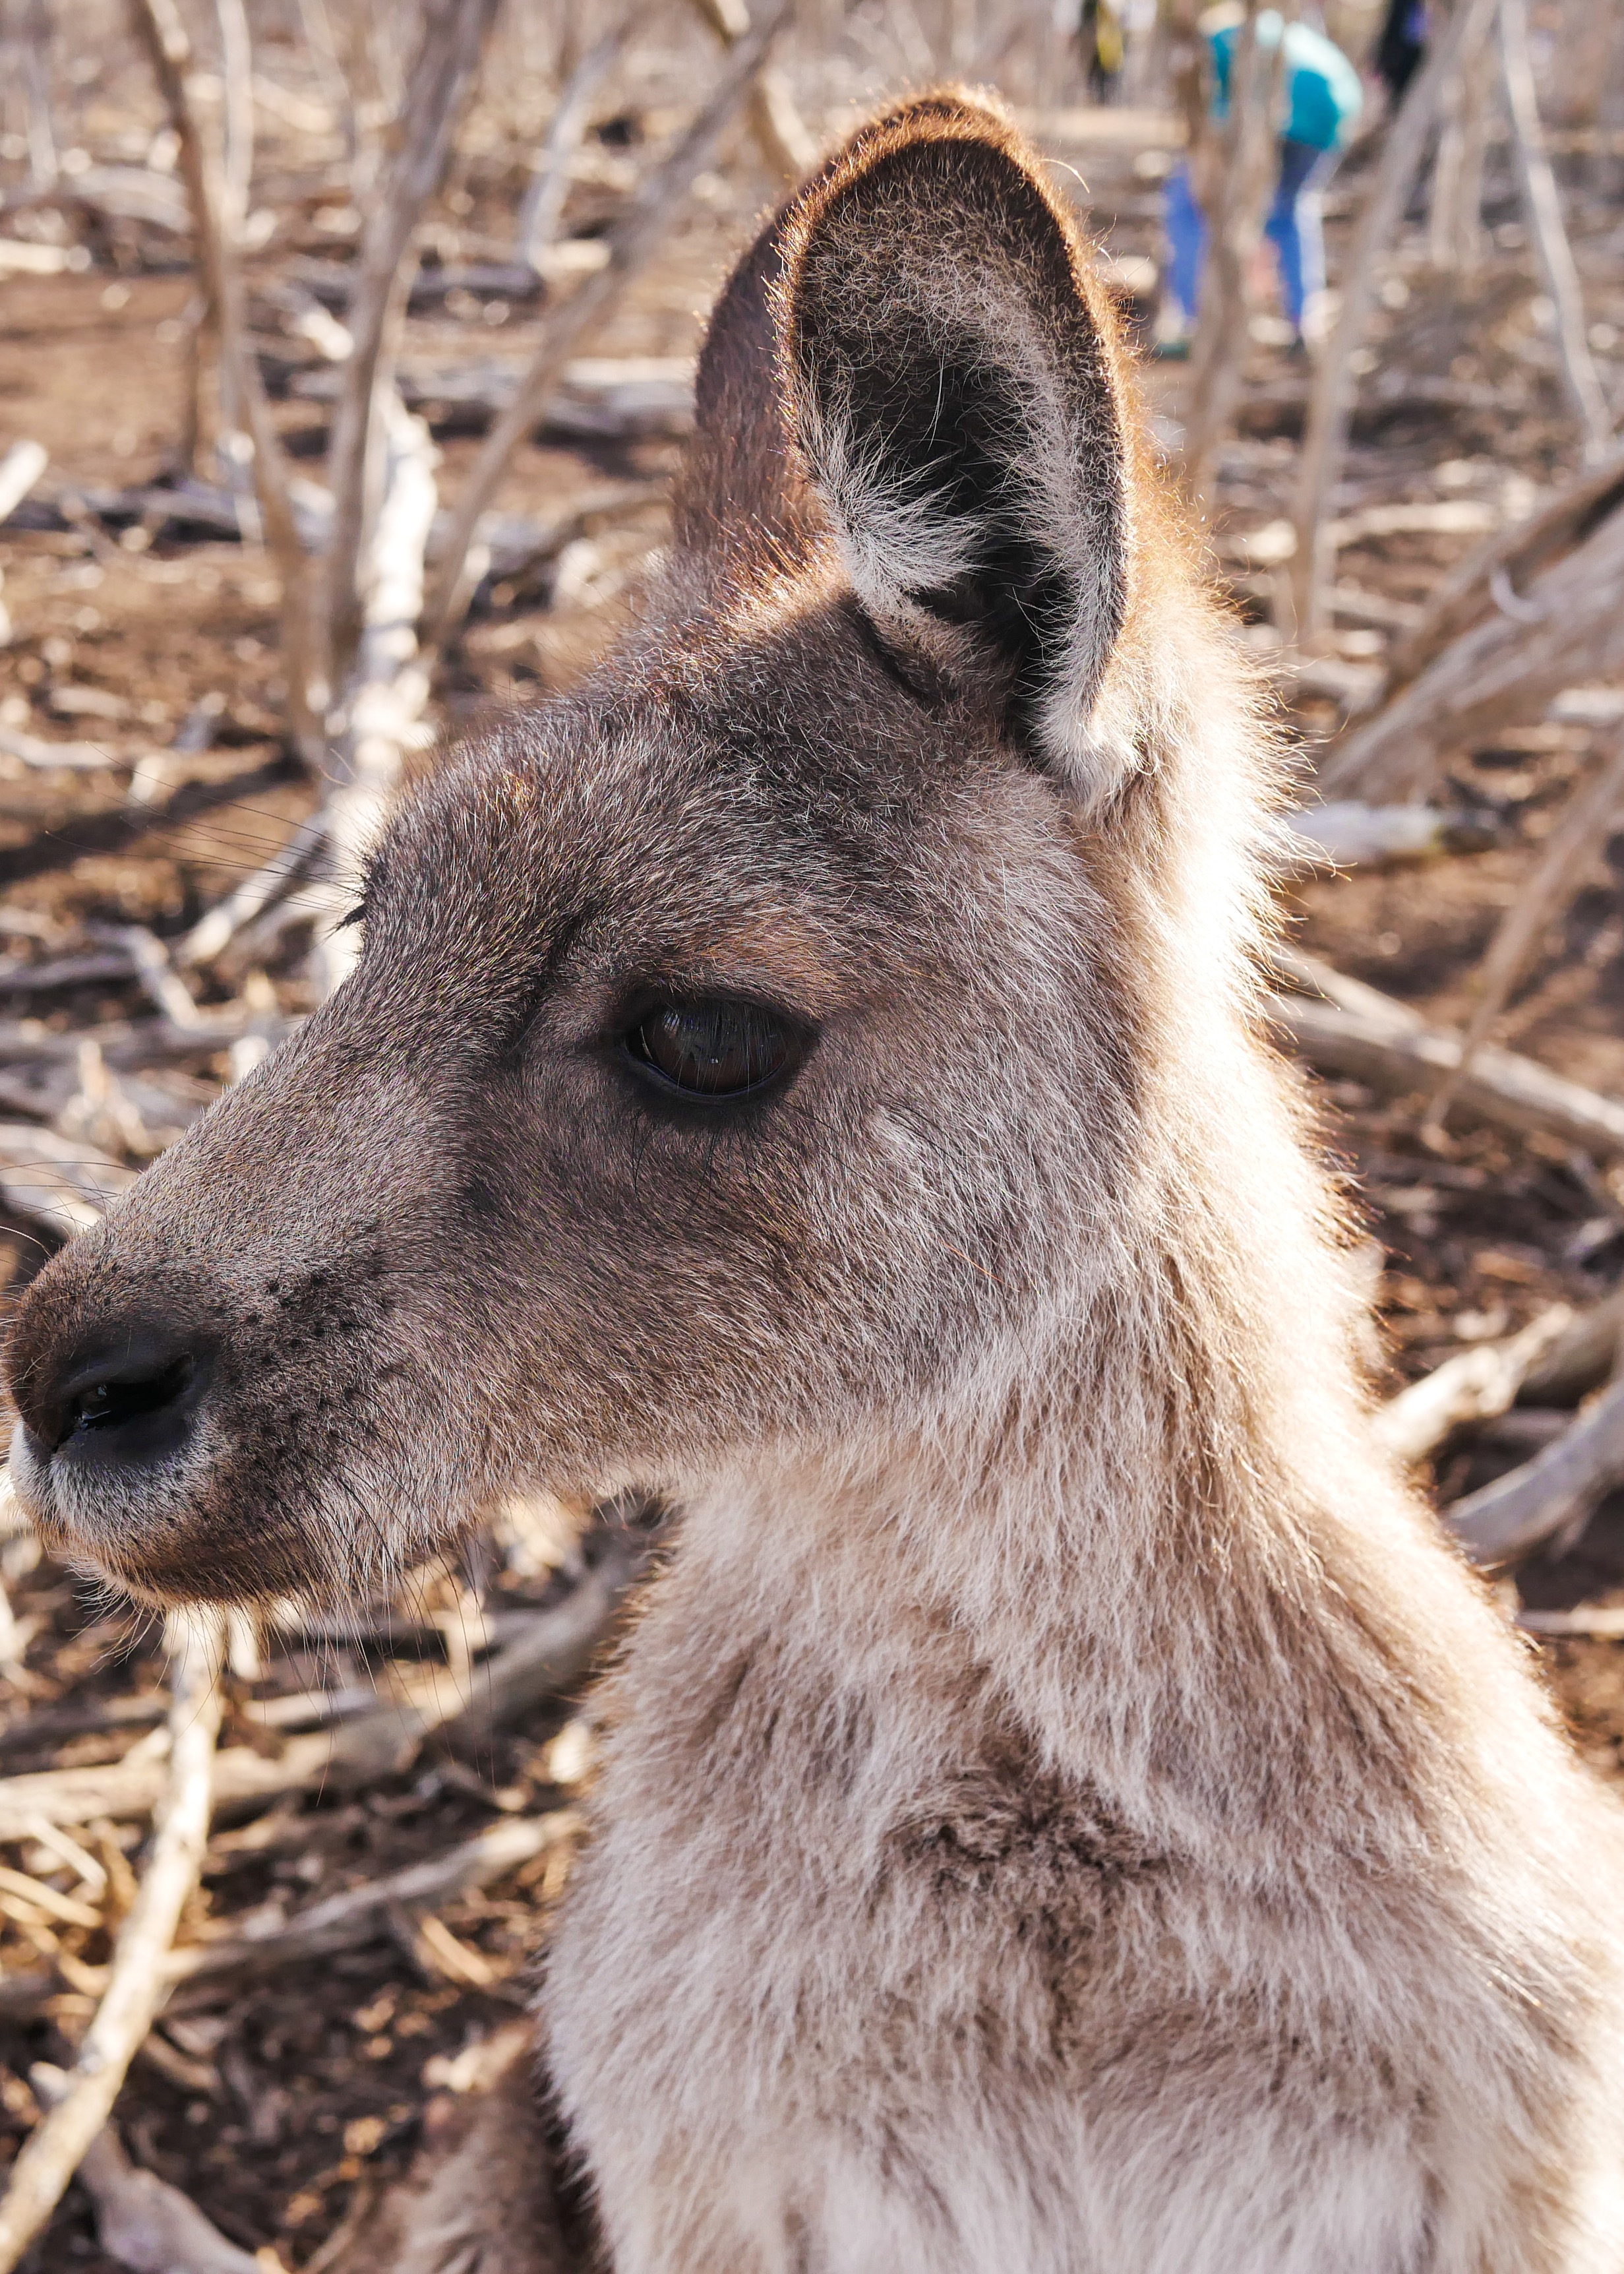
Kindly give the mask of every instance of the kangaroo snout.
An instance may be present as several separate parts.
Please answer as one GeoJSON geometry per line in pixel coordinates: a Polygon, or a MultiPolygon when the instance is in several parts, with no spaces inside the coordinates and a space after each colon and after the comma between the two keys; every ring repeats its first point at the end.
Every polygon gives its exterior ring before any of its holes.
{"type": "Polygon", "coordinates": [[[402,1376],[410,1369],[395,1326],[402,1243],[422,1209],[410,1177],[395,1171],[392,1211],[373,1189],[339,1082],[327,1081],[326,1111],[296,1145],[279,1128],[281,1069],[228,1098],[103,1221],[49,1263],[21,1302],[6,1352],[7,1382],[19,1416],[10,1457],[15,1488],[56,1548],[153,1599],[249,1599],[352,1577],[359,1553],[356,1521],[323,1505],[323,1486],[349,1461],[387,1489],[411,1434],[402,1376]]]}

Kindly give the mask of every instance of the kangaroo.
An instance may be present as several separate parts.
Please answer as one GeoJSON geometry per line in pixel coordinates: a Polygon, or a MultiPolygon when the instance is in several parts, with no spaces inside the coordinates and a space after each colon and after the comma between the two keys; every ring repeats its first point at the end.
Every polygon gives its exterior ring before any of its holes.
{"type": "Polygon", "coordinates": [[[1624,2267],[1624,2040],[1616,1816],[1567,1750],[1520,1645],[1372,1442],[1356,1357],[1358,1306],[1297,1087],[1261,1033],[1258,987],[1277,764],[1229,629],[1184,556],[1087,250],[1034,154],[998,114],[950,91],[868,124],[768,227],[721,297],[699,369],[696,431],[664,584],[615,659],[570,697],[502,719],[414,794],[384,833],[365,884],[361,961],[336,995],[38,1277],[10,1341],[17,1487],[53,1542],[151,1599],[237,1599],[387,1580],[521,1478],[586,1495],[656,1488],[682,1517],[605,1691],[608,1734],[591,1838],[564,1901],[538,2005],[551,2095],[615,2274],[1607,2274],[1624,2267]]]}

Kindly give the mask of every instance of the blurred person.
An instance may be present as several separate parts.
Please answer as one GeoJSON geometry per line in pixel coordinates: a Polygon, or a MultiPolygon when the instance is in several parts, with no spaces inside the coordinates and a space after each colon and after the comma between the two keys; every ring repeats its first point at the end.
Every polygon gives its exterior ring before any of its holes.
{"type": "MultiPolygon", "coordinates": [[[[1289,24],[1272,8],[1257,18],[1257,38],[1267,51],[1284,42],[1283,116],[1279,132],[1275,188],[1263,232],[1274,252],[1282,310],[1299,350],[1318,336],[1322,325],[1326,277],[1321,211],[1321,193],[1361,112],[1365,94],[1357,68],[1324,33],[1300,20],[1289,24]]],[[[1158,327],[1157,351],[1163,356],[1186,354],[1196,320],[1208,227],[1195,193],[1188,163],[1182,163],[1167,180],[1163,220],[1169,247],[1169,290],[1158,327]]],[[[1199,20],[1209,52],[1209,102],[1214,119],[1228,117],[1233,56],[1244,14],[1238,0],[1223,0],[1199,20]]]]}
{"type": "Polygon", "coordinates": [[[1382,28],[1374,53],[1375,70],[1387,92],[1389,109],[1396,109],[1425,53],[1428,11],[1425,0],[1388,0],[1382,28]]]}
{"type": "Polygon", "coordinates": [[[1091,98],[1101,105],[1113,100],[1119,87],[1125,58],[1124,29],[1120,11],[1114,0],[1081,0],[1079,21],[1079,43],[1091,98]]]}

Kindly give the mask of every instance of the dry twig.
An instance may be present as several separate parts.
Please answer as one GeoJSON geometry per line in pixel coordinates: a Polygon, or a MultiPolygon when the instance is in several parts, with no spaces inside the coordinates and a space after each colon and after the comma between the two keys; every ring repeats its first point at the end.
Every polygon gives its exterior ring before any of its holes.
{"type": "Polygon", "coordinates": [[[515,262],[525,268],[539,273],[543,257],[556,239],[569,186],[571,160],[583,140],[597,91],[623,49],[642,11],[640,0],[586,49],[559,94],[530,184],[520,206],[515,233],[515,262]]]}
{"type": "Polygon", "coordinates": [[[577,1837],[584,1826],[580,1811],[564,1808],[537,1818],[509,1817],[439,1856],[354,1887],[309,1907],[285,1923],[235,1937],[170,1951],[162,1967],[166,1984],[198,1981],[226,1974],[258,1973],[333,1953],[389,1934],[392,1909],[427,1909],[485,1887],[501,1876],[577,1837]]]}
{"type": "MultiPolygon", "coordinates": [[[[264,2261],[231,2243],[183,2192],[132,2163],[125,2151],[116,2126],[109,2121],[88,2144],[77,2175],[96,2205],[98,2239],[102,2249],[137,2274],[264,2274],[264,2261]]],[[[70,2088],[67,2074],[49,2064],[38,2063],[30,2071],[31,2081],[41,2098],[54,2103],[70,2088]]]]}
{"type": "Polygon", "coordinates": [[[147,2034],[162,1999],[162,1964],[172,1945],[184,1905],[197,1884],[207,1841],[211,1801],[211,1773],[221,1709],[222,1630],[218,1620],[177,1620],[174,1630],[169,1770],[148,1861],[135,1901],[118,1938],[107,1988],[82,2042],[64,2096],[26,2142],[14,2164],[0,2209],[0,2274],[9,2274],[45,2222],[109,2114],[131,2060],[147,2034]]]}
{"type": "Polygon", "coordinates": [[[1489,533],[1440,584],[1388,659],[1387,701],[1417,678],[1455,640],[1496,608],[1495,590],[1507,588],[1524,595],[1535,576],[1585,538],[1624,501],[1624,456],[1615,451],[1606,462],[1566,486],[1527,518],[1489,533]]]}
{"type": "MultiPolygon", "coordinates": [[[[1395,698],[1337,743],[1320,772],[1321,787],[1328,792],[1371,798],[1425,794],[1445,753],[1522,720],[1538,718],[1563,689],[1593,679],[1613,679],[1624,668],[1624,505],[1582,523],[1580,542],[1541,570],[1508,614],[1503,605],[1507,587],[1490,567],[1483,584],[1491,595],[1500,591],[1501,605],[1469,623],[1395,698]]],[[[1597,496],[1610,499],[1617,471],[1606,475],[1597,496]]]]}
{"type": "Polygon", "coordinates": [[[1612,754],[1589,782],[1577,789],[1549,836],[1535,868],[1500,924],[1476,978],[1477,1000],[1462,1038],[1460,1062],[1437,1088],[1426,1117],[1426,1128],[1441,1132],[1462,1081],[1470,1077],[1481,1045],[1523,973],[1545,929],[1558,919],[1579,889],[1624,802],[1624,735],[1620,735],[1612,754]]]}
{"type": "MultiPolygon", "coordinates": [[[[634,1547],[606,1554],[556,1608],[536,1614],[528,1631],[460,1679],[442,1668],[424,1675],[395,1700],[322,1731],[290,1739],[273,1758],[245,1746],[228,1748],[215,1757],[214,1784],[218,1803],[267,1800],[302,1789],[343,1790],[397,1772],[412,1759],[426,1735],[444,1728],[447,1743],[476,1745],[497,1721],[513,1716],[543,1698],[569,1689],[588,1671],[640,1567],[634,1547]]],[[[149,1755],[102,1766],[33,1772],[0,1781],[0,1841],[31,1837],[37,1821],[64,1826],[136,1816],[153,1804],[168,1780],[164,1762],[149,1755]]]]}
{"type": "MultiPolygon", "coordinates": [[[[793,186],[811,169],[817,154],[816,143],[801,117],[786,79],[779,71],[765,68],[756,75],[749,90],[748,105],[751,128],[765,162],[786,186],[793,186]]],[[[741,45],[751,35],[752,19],[743,0],[693,0],[698,14],[730,49],[741,45]]]]}
{"type": "Polygon", "coordinates": [[[1570,1541],[1579,1534],[1599,1500],[1624,1478],[1624,1376],[1620,1376],[1558,1441],[1525,1464],[1444,1510],[1445,1523],[1474,1562],[1492,1567],[1515,1562],[1560,1534],[1570,1541]]]}
{"type": "Polygon", "coordinates": [[[1566,1305],[1555,1305],[1515,1335],[1501,1341],[1482,1344],[1458,1352],[1387,1401],[1373,1418],[1377,1440],[1397,1457],[1410,1463],[1425,1459],[1456,1429],[1496,1417],[1510,1409],[1537,1365],[1552,1355],[1574,1323],[1574,1315],[1566,1305]]]}
{"type": "Polygon", "coordinates": [[[25,438],[15,442],[0,461],[0,524],[7,519],[34,486],[48,464],[47,452],[39,442],[25,438]]]}

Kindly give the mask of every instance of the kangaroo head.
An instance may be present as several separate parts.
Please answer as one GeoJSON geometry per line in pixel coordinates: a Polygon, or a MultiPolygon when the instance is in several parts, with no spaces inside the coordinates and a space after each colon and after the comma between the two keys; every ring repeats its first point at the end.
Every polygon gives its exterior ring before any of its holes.
{"type": "Polygon", "coordinates": [[[526,1477],[589,1494],[633,1481],[676,1493],[750,1445],[835,1444],[1003,1379],[1096,1273],[1131,1167],[1138,1083],[1132,965],[1147,935],[1121,850],[1156,836],[1147,513],[1111,328],[1075,230],[1017,138],[988,110],[940,96],[875,122],[768,229],[723,296],[700,366],[698,426],[666,584],[637,637],[579,693],[485,731],[397,814],[371,863],[358,968],[297,1036],[225,1098],[34,1284],[9,1344],[17,1488],[54,1541],[154,1596],[241,1597],[376,1580],[451,1535],[489,1495],[526,1477]]]}

